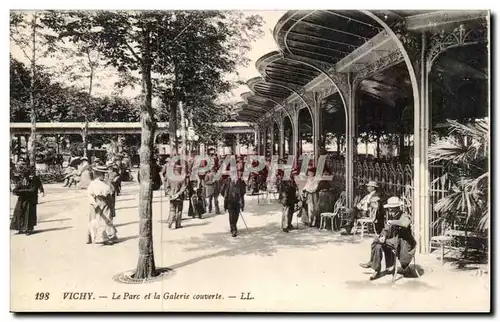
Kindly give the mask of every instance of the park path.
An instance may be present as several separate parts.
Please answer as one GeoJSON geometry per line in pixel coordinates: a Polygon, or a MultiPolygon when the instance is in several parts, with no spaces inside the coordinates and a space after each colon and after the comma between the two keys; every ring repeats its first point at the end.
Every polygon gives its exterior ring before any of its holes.
{"type": "Polygon", "coordinates": [[[108,310],[151,311],[167,310],[172,311],[343,311],[489,311],[490,279],[488,275],[478,275],[471,271],[457,271],[446,265],[441,267],[434,255],[419,256],[416,263],[423,271],[422,277],[401,279],[393,284],[389,275],[370,283],[368,272],[359,267],[358,263],[366,261],[369,255],[370,237],[348,236],[302,227],[287,234],[279,230],[280,210],[278,204],[258,205],[255,197],[248,197],[244,216],[248,229],[239,221],[240,235],[236,238],[230,237],[227,215],[208,215],[203,219],[184,219],[182,229],[170,231],[165,223],[168,213],[168,204],[159,190],[154,193],[153,208],[153,234],[156,266],[173,268],[173,272],[163,281],[146,284],[124,284],[113,281],[113,275],[136,268],[138,253],[138,184],[124,185],[123,194],[118,197],[116,223],[121,242],[112,246],[85,245],[87,208],[84,190],[68,194],[48,191],[47,198],[39,207],[40,212],[50,216],[50,220],[42,219],[37,228],[39,232],[29,236],[11,235],[11,310],[57,311],[104,311],[108,310]],[[189,294],[191,299],[164,300],[144,299],[145,294],[189,294]],[[73,300],[63,299],[65,292],[93,292],[92,300],[73,300]],[[140,295],[140,299],[113,299],[113,294],[122,295],[126,292],[140,295]],[[224,299],[201,300],[192,298],[196,295],[214,295],[219,293],[224,299]],[[37,292],[50,293],[49,300],[35,300],[37,292]],[[55,212],[51,202],[58,203],[64,198],[68,200],[55,212]],[[241,293],[250,293],[254,300],[241,300],[241,293]]]}

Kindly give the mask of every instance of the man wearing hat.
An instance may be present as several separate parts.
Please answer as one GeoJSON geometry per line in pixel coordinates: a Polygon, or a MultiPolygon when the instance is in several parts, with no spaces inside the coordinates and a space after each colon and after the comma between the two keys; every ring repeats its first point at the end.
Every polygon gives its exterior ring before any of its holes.
{"type": "Polygon", "coordinates": [[[94,243],[109,244],[117,241],[117,230],[113,223],[113,215],[114,217],[113,204],[114,190],[112,186],[105,181],[105,176],[109,169],[105,166],[98,166],[93,169],[94,171],[95,178],[89,185],[87,189],[90,204],[89,219],[89,224],[87,240],[87,244],[94,243]]]}
{"type": "Polygon", "coordinates": [[[379,236],[375,238],[372,244],[370,261],[359,265],[365,268],[371,268],[375,271],[369,280],[373,280],[382,276],[381,271],[382,253],[385,257],[386,270],[390,271],[398,267],[394,267],[394,253],[398,257],[403,269],[408,267],[415,253],[416,247],[416,242],[412,234],[411,225],[411,220],[410,216],[402,211],[402,201],[397,197],[393,195],[384,206],[387,212],[389,220],[379,236]]]}
{"type": "Polygon", "coordinates": [[[34,227],[37,223],[37,215],[38,191],[44,194],[43,186],[40,180],[35,174],[35,170],[36,169],[24,166],[19,167],[20,178],[13,190],[13,193],[18,196],[18,199],[15,206],[10,228],[12,230],[16,230],[20,233],[24,233],[28,235],[32,233],[34,227]]]}
{"type": "MultiPolygon", "coordinates": [[[[167,220],[168,226],[170,228],[172,228],[172,224],[175,223],[175,229],[181,228],[182,214],[183,208],[183,204],[185,197],[186,190],[188,186],[188,179],[185,173],[182,173],[182,166],[179,164],[174,164],[174,176],[170,178],[167,170],[165,170],[164,185],[165,194],[169,199],[170,207],[169,216],[167,220]]],[[[169,162],[167,166],[172,166],[169,162]]]]}
{"type": "Polygon", "coordinates": [[[378,184],[374,181],[370,181],[366,184],[366,188],[368,192],[358,203],[356,206],[357,209],[363,213],[361,214],[366,214],[368,210],[370,202],[370,200],[373,196],[377,194],[378,184]]]}
{"type": "Polygon", "coordinates": [[[246,190],[246,185],[242,177],[244,172],[238,171],[236,176],[232,175],[226,178],[222,186],[221,193],[224,197],[224,210],[227,210],[229,214],[229,219],[230,229],[232,237],[237,237],[237,223],[241,211],[244,211],[245,202],[244,197],[246,190]]]}
{"type": "Polygon", "coordinates": [[[279,196],[279,200],[283,207],[282,211],[281,226],[282,230],[287,233],[294,228],[292,225],[293,214],[295,209],[295,206],[298,201],[297,194],[297,185],[294,179],[294,173],[291,174],[289,178],[284,177],[284,172],[280,168],[279,172],[279,176],[283,178],[278,186],[279,196]]]}

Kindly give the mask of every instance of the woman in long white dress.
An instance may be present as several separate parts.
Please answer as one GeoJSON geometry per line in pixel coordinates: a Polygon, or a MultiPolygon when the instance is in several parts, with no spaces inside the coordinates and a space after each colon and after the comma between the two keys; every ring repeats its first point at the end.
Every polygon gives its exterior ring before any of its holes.
{"type": "Polygon", "coordinates": [[[305,185],[302,190],[306,194],[307,206],[307,212],[308,216],[306,224],[307,224],[311,227],[318,226],[319,222],[319,184],[321,179],[315,176],[316,168],[310,168],[307,172],[308,177],[305,185]]]}
{"type": "Polygon", "coordinates": [[[90,183],[87,189],[90,204],[87,243],[102,244],[111,243],[117,241],[117,230],[113,223],[113,199],[114,191],[112,186],[105,182],[105,175],[108,170],[106,166],[98,166],[95,170],[95,174],[96,178],[90,183]]]}

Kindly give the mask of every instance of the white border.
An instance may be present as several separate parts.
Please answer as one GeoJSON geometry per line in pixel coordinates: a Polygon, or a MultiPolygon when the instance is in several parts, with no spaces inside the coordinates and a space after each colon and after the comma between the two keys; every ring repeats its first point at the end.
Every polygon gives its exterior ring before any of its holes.
{"type": "MultiPolygon", "coordinates": [[[[226,9],[259,10],[312,9],[320,8],[337,9],[395,9],[492,9],[494,14],[500,2],[491,0],[457,1],[442,1],[422,0],[409,2],[405,1],[372,1],[368,0],[332,1],[290,0],[281,2],[265,0],[239,1],[220,0],[204,1],[199,0],[169,1],[130,1],[108,2],[93,0],[74,2],[58,0],[47,0],[43,1],[29,0],[31,1],[2,2],[2,13],[0,17],[3,28],[0,42],[3,46],[4,54],[3,64],[0,64],[3,83],[1,87],[4,105],[0,112],[5,114],[1,119],[6,124],[0,127],[3,133],[0,142],[2,151],[8,151],[9,139],[9,129],[8,125],[9,115],[9,96],[8,83],[9,67],[7,58],[9,49],[8,22],[10,9],[168,9],[226,9]],[[6,7],[10,4],[10,8],[6,7]]],[[[0,275],[2,288],[0,295],[2,321],[10,321],[15,318],[9,311],[9,269],[10,263],[5,258],[10,251],[9,230],[9,209],[8,170],[9,164],[7,155],[0,159],[2,172],[0,172],[3,191],[0,195],[4,209],[1,229],[0,254],[4,255],[0,275]]],[[[79,316],[79,321],[105,321],[111,317],[79,316]]],[[[333,319],[345,319],[368,320],[366,316],[360,317],[332,316],[333,319]]],[[[166,316],[149,316],[147,318],[177,320],[180,317],[166,316]]],[[[427,321],[436,320],[436,317],[424,316],[418,316],[427,321]]],[[[40,316],[40,320],[52,320],[53,316],[40,316]]],[[[276,317],[259,317],[259,320],[272,320],[276,317]]],[[[500,93],[497,80],[493,92],[500,93]]],[[[499,113],[497,112],[492,123],[496,126],[499,113]]],[[[139,317],[135,316],[128,319],[134,321],[144,320],[139,317]]],[[[499,200],[500,192],[496,191],[494,199],[499,200]]],[[[499,220],[496,218],[496,233],[498,233],[499,220]]],[[[311,319],[311,317],[294,317],[303,320],[311,319]]],[[[63,319],[72,319],[72,316],[62,316],[63,319]]],[[[465,319],[474,319],[471,315],[465,319]]],[[[239,317],[244,320],[251,317],[239,317]]],[[[384,319],[388,318],[383,316],[377,318],[384,319]]],[[[493,209],[492,216],[497,213],[493,209]]],[[[189,317],[186,319],[193,319],[196,317],[189,317]]],[[[493,37],[494,44],[497,38],[493,37]]],[[[499,237],[495,238],[498,244],[499,237]]],[[[493,51],[498,55],[498,50],[493,51]]],[[[496,250],[496,245],[491,248],[496,250]]],[[[495,20],[495,26],[499,22],[495,20]]],[[[496,36],[494,30],[492,36],[496,36]]],[[[497,143],[494,147],[498,149],[497,143]]],[[[491,75],[496,79],[495,75],[491,75]]]]}

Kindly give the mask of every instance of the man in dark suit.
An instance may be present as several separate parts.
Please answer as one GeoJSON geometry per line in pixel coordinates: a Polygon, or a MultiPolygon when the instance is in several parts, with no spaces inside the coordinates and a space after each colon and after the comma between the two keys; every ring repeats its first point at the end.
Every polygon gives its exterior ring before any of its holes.
{"type": "MultiPolygon", "coordinates": [[[[287,233],[293,229],[292,222],[295,205],[298,201],[297,194],[297,186],[294,180],[293,173],[290,178],[281,179],[279,182],[278,187],[280,202],[283,207],[282,212],[281,227],[283,231],[287,233]]],[[[283,171],[279,171],[279,177],[283,178],[283,171]]]]}
{"type": "Polygon", "coordinates": [[[394,266],[394,254],[398,257],[403,269],[408,267],[415,253],[416,247],[416,242],[412,234],[411,227],[411,219],[409,215],[403,212],[401,208],[402,203],[398,197],[390,197],[384,207],[387,210],[389,219],[385,227],[382,231],[380,235],[375,238],[372,244],[370,261],[359,265],[364,268],[371,268],[375,271],[369,280],[373,280],[382,276],[381,271],[382,254],[384,254],[386,265],[386,270],[391,271],[398,268],[394,266]]]}
{"type": "Polygon", "coordinates": [[[233,237],[237,237],[237,222],[239,217],[240,211],[244,211],[245,202],[244,201],[244,197],[246,190],[246,185],[242,178],[242,172],[238,171],[236,176],[229,176],[225,181],[223,185],[222,192],[223,197],[224,195],[224,210],[227,210],[229,214],[229,221],[231,233],[233,237]]]}

